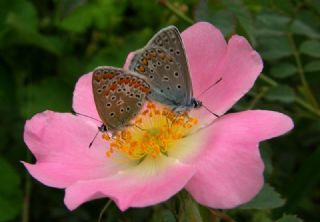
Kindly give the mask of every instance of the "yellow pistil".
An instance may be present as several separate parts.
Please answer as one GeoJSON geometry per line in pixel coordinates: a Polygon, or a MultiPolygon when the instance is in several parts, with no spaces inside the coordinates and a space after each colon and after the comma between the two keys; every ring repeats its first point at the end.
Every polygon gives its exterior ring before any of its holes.
{"type": "Polygon", "coordinates": [[[167,108],[161,107],[150,102],[148,102],[146,108],[133,122],[133,126],[127,128],[120,132],[117,132],[115,136],[111,138],[106,134],[103,135],[103,139],[110,141],[110,145],[109,149],[106,153],[107,157],[112,157],[116,152],[123,155],[132,160],[142,160],[148,156],[156,159],[160,154],[167,155],[170,149],[174,149],[176,143],[190,133],[193,127],[198,124],[198,119],[190,117],[187,113],[180,114],[176,114],[167,108]]]}

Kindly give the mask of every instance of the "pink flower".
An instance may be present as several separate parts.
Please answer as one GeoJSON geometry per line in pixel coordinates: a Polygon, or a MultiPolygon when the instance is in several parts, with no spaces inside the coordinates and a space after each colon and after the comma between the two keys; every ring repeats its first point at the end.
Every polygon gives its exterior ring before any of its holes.
{"type": "MultiPolygon", "coordinates": [[[[27,145],[38,161],[34,164],[23,163],[33,177],[48,186],[66,189],[64,203],[71,211],[88,200],[106,197],[111,198],[123,211],[130,207],[144,207],[165,201],[184,188],[201,204],[213,208],[232,208],[249,201],[258,193],[263,184],[263,173],[264,167],[258,148],[259,142],[281,135],[293,128],[292,120],[287,116],[278,112],[259,110],[252,110],[227,114],[215,120],[211,126],[199,132],[183,138],[177,132],[163,132],[168,134],[160,140],[167,145],[168,150],[157,152],[154,157],[147,156],[138,161],[130,157],[136,157],[122,146],[123,152],[114,152],[111,158],[106,156],[106,152],[111,149],[110,143],[98,136],[90,150],[87,146],[97,131],[98,123],[91,119],[66,113],[47,111],[36,115],[25,124],[24,139],[27,145]]],[[[222,81],[201,98],[204,104],[217,114],[222,115],[252,87],[263,66],[260,56],[243,37],[235,35],[226,43],[220,31],[208,23],[200,22],[181,33],[189,62],[195,96],[222,77],[222,81]]],[[[99,119],[94,103],[91,85],[92,73],[80,77],[74,92],[73,107],[75,111],[99,119]]],[[[132,130],[130,135],[138,137],[138,130],[132,130]]],[[[149,142],[155,151],[159,144],[149,142]]],[[[158,125],[163,120],[157,120],[158,125]]]]}

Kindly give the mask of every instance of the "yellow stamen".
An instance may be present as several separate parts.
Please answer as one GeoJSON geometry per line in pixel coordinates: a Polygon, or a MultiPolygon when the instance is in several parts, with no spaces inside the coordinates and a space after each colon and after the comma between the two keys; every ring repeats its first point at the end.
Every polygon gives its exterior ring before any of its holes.
{"type": "Polygon", "coordinates": [[[106,153],[106,157],[112,158],[115,153],[117,153],[129,159],[140,161],[149,156],[155,159],[161,154],[167,155],[170,149],[174,149],[176,143],[190,133],[193,127],[198,124],[198,119],[196,118],[189,117],[188,113],[184,113],[179,115],[173,112],[167,108],[161,107],[150,102],[148,102],[144,111],[133,121],[136,126],[126,128],[120,132],[117,132],[113,138],[110,138],[106,133],[102,135],[103,139],[110,141],[109,149],[106,153]]]}

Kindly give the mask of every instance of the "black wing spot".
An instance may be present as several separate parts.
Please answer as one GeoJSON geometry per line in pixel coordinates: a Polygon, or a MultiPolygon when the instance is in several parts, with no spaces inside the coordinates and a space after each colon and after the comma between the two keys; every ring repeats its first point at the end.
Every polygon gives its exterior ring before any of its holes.
{"type": "Polygon", "coordinates": [[[124,111],[123,107],[122,109],[121,107],[120,112],[123,113],[124,111]]]}
{"type": "Polygon", "coordinates": [[[109,115],[110,117],[114,117],[115,115],[114,111],[113,113],[112,111],[109,115]]]}
{"type": "Polygon", "coordinates": [[[170,90],[172,88],[168,87],[167,86],[167,90],[170,90]]]}
{"type": "Polygon", "coordinates": [[[100,89],[97,90],[98,94],[101,94],[102,90],[100,89]]]}
{"type": "Polygon", "coordinates": [[[163,81],[169,81],[169,77],[168,76],[164,76],[163,79],[163,81]]]}
{"type": "Polygon", "coordinates": [[[161,62],[158,61],[157,64],[159,66],[163,65],[161,63],[161,62]]]}
{"type": "Polygon", "coordinates": [[[111,103],[107,103],[106,105],[108,108],[111,107],[112,104],[111,103]]]}
{"type": "Polygon", "coordinates": [[[127,106],[126,109],[127,112],[130,112],[131,108],[130,106],[127,106]]]}
{"type": "Polygon", "coordinates": [[[179,89],[181,89],[181,85],[179,83],[176,87],[179,89]]]}
{"type": "Polygon", "coordinates": [[[174,75],[177,79],[179,77],[179,73],[176,71],[175,70],[174,75]]]}
{"type": "Polygon", "coordinates": [[[143,106],[142,105],[142,103],[141,102],[137,102],[136,106],[137,105],[139,107],[143,106]]]}
{"type": "Polygon", "coordinates": [[[179,50],[177,50],[176,53],[176,55],[180,56],[179,55],[181,54],[179,50]]]}
{"type": "Polygon", "coordinates": [[[170,70],[170,66],[168,65],[166,65],[165,68],[166,70],[170,70]]]}
{"type": "Polygon", "coordinates": [[[175,51],[173,50],[175,49],[171,48],[169,49],[170,53],[173,53],[175,51]]]}
{"type": "Polygon", "coordinates": [[[116,100],[116,96],[112,96],[111,99],[111,101],[115,101],[116,100]]]}
{"type": "Polygon", "coordinates": [[[151,71],[149,72],[154,73],[154,70],[152,69],[149,70],[151,71]]]}
{"type": "Polygon", "coordinates": [[[155,77],[153,75],[149,75],[149,78],[152,79],[155,77]]]}

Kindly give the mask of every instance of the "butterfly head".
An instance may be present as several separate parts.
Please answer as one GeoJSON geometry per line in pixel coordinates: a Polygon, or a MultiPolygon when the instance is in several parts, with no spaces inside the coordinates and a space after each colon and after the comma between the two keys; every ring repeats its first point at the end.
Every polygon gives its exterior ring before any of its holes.
{"type": "Polygon", "coordinates": [[[202,107],[202,101],[198,100],[194,98],[191,99],[191,104],[193,108],[198,109],[202,107]]]}

